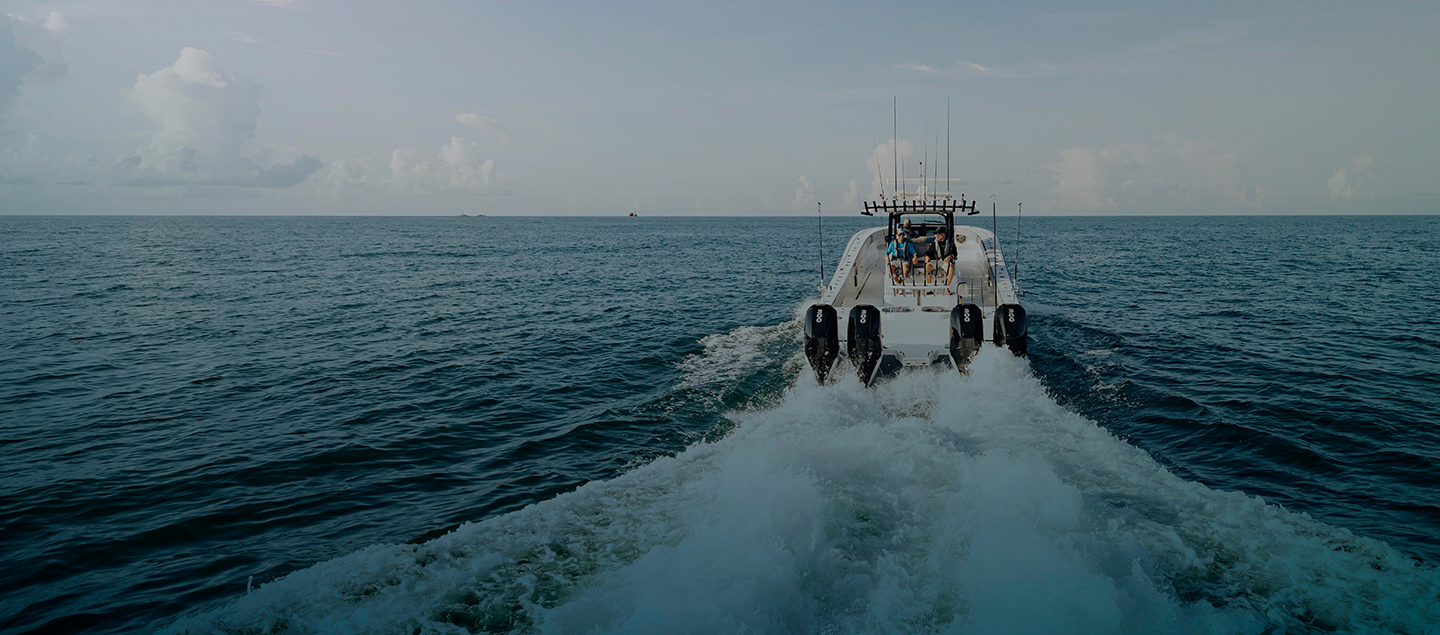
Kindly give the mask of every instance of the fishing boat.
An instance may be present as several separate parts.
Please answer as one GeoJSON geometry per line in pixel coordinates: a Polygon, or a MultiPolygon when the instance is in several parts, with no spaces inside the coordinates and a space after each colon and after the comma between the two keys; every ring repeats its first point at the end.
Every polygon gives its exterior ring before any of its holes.
{"type": "MultiPolygon", "coordinates": [[[[1019,357],[1028,354],[1027,317],[1018,299],[1017,284],[1001,252],[995,230],[955,223],[955,216],[977,216],[975,201],[950,194],[949,107],[947,100],[944,191],[933,187],[941,178],[934,162],[928,177],[922,160],[918,179],[905,179],[898,152],[893,154],[891,195],[887,196],[877,147],[875,159],[880,200],[864,201],[862,215],[886,217],[887,224],[859,231],[851,237],[829,283],[821,286],[821,300],[807,309],[804,316],[804,351],[819,384],[826,384],[841,356],[865,385],[904,369],[948,365],[964,374],[971,359],[986,345],[1005,348],[1019,357]]],[[[820,242],[820,257],[823,283],[824,251],[820,242]]]]}
{"type": "Polygon", "coordinates": [[[980,227],[955,224],[955,215],[978,215],[974,202],[945,193],[928,193],[923,188],[913,193],[904,192],[864,204],[864,216],[886,216],[887,224],[859,231],[851,237],[830,282],[821,289],[821,300],[807,309],[804,319],[804,350],[819,383],[827,383],[843,351],[844,358],[866,385],[906,368],[948,365],[964,373],[971,358],[985,345],[1004,347],[1017,356],[1027,354],[1027,317],[993,231],[980,227]]]}

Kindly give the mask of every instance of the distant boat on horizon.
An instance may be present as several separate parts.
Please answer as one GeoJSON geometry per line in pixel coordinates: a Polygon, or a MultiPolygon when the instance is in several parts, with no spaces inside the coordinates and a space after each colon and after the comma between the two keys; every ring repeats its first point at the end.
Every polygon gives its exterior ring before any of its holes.
{"type": "Polygon", "coordinates": [[[638,215],[637,213],[632,211],[632,212],[628,214],[628,217],[638,217],[638,215]]]}
{"type": "MultiPolygon", "coordinates": [[[[468,217],[470,216],[464,213],[462,213],[458,215],[461,217],[468,217]]],[[[481,214],[477,214],[473,216],[476,217],[484,217],[487,215],[481,214]]]]}

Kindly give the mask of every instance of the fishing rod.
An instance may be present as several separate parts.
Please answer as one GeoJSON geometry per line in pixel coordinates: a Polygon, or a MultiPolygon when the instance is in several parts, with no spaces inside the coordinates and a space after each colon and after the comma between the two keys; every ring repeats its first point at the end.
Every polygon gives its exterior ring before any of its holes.
{"type": "MultiPolygon", "coordinates": [[[[935,135],[935,142],[936,154],[935,161],[932,163],[931,178],[930,182],[933,187],[938,179],[938,168],[939,158],[938,154],[939,140],[939,127],[937,121],[937,127],[935,135]]],[[[948,182],[947,184],[947,192],[948,190],[948,182]]]]}
{"type": "Polygon", "coordinates": [[[992,230],[994,246],[997,254],[998,254],[998,217],[996,214],[996,204],[995,202],[996,196],[993,194],[988,197],[992,199],[992,230]]]}
{"type": "MultiPolygon", "coordinates": [[[[993,194],[988,197],[992,199],[992,246],[993,252],[989,261],[991,278],[998,294],[998,278],[994,271],[994,267],[998,265],[1000,256],[998,238],[998,218],[996,210],[996,196],[993,194]]],[[[996,303],[998,307],[998,295],[997,294],[996,303]]]]}
{"type": "Polygon", "coordinates": [[[820,276],[820,288],[823,290],[825,286],[824,279],[823,235],[823,220],[821,212],[821,203],[817,200],[817,229],[819,237],[818,241],[819,245],[819,258],[820,266],[819,270],[820,276]]]}
{"type": "Polygon", "coordinates": [[[1018,274],[1020,266],[1019,252],[1020,240],[1020,220],[1023,210],[1023,201],[1017,206],[1017,216],[1015,260],[1016,259],[1014,273],[1012,277],[1012,283],[1018,295],[1020,293],[1018,285],[1018,274]]]}

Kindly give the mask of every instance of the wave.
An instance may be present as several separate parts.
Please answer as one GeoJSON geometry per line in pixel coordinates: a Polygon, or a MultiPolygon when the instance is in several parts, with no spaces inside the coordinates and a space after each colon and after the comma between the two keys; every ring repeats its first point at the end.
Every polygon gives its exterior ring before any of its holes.
{"type": "MultiPolygon", "coordinates": [[[[1214,490],[1171,474],[1145,453],[1057,403],[1023,360],[989,347],[973,360],[970,373],[914,372],[865,390],[853,378],[823,388],[802,372],[772,405],[727,415],[734,424],[727,435],[524,509],[467,526],[423,544],[375,546],[269,582],[217,611],[181,619],[167,633],[583,633],[1192,632],[1234,633],[1337,631],[1431,632],[1440,619],[1440,575],[1388,546],[1241,493],[1214,490]]],[[[706,352],[682,364],[690,387],[742,380],[744,366],[794,355],[795,327],[746,328],[704,340],[706,352]],[[787,338],[793,345],[782,353],[773,343],[787,338]]]]}

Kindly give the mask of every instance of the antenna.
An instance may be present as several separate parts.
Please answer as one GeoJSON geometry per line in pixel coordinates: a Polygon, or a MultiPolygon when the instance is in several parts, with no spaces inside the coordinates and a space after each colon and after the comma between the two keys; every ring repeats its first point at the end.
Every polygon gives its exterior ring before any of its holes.
{"type": "Polygon", "coordinates": [[[925,129],[924,136],[922,139],[925,144],[923,156],[924,160],[920,162],[921,191],[928,194],[928,187],[926,187],[926,173],[923,168],[924,162],[929,160],[929,147],[928,120],[924,121],[925,129]]]}
{"type": "Polygon", "coordinates": [[[946,166],[947,164],[947,187],[946,189],[947,195],[950,191],[950,116],[950,97],[947,95],[947,124],[946,131],[947,153],[946,166]]]}
{"type": "MultiPolygon", "coordinates": [[[[877,166],[877,177],[878,175],[881,191],[881,201],[885,200],[883,181],[883,171],[879,162],[878,151],[878,143],[876,141],[874,155],[877,166]]],[[[872,141],[875,139],[872,131],[872,141]]]]}
{"type": "Polygon", "coordinates": [[[898,158],[899,151],[898,144],[898,96],[892,96],[892,124],[893,128],[892,135],[892,177],[897,179],[896,193],[898,198],[901,188],[898,181],[900,173],[898,158]]]}
{"type": "MultiPolygon", "coordinates": [[[[902,198],[908,196],[908,189],[906,186],[906,171],[902,161],[900,164],[900,190],[902,198]]],[[[899,149],[898,139],[896,145],[896,152],[898,157],[899,149]]]]}
{"type": "Polygon", "coordinates": [[[935,145],[937,152],[936,160],[932,164],[932,173],[931,182],[933,185],[933,181],[938,179],[938,146],[939,136],[938,121],[935,140],[935,145]]]}

